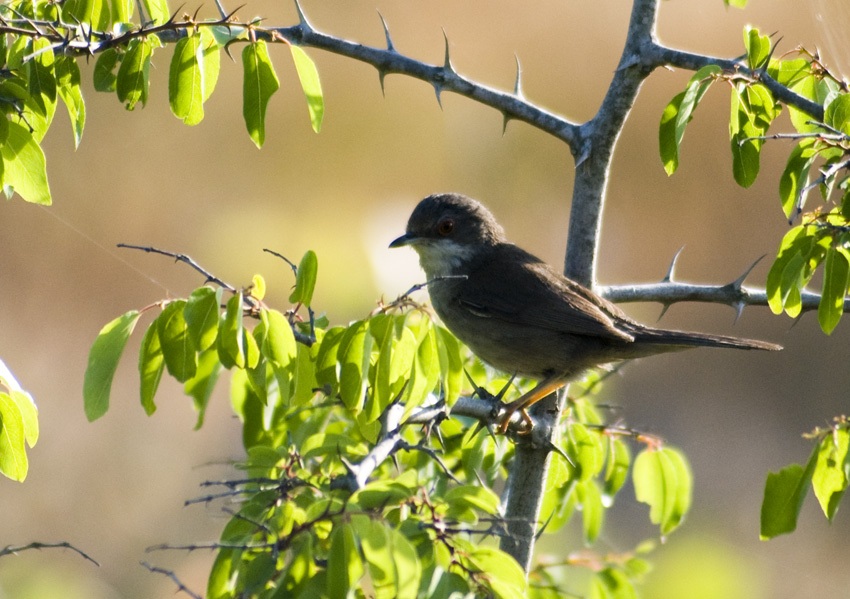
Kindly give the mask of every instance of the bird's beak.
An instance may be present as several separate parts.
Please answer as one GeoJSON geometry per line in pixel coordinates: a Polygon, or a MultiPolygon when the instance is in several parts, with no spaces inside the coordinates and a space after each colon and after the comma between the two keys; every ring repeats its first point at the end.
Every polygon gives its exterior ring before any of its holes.
{"type": "Polygon", "coordinates": [[[415,243],[418,239],[416,236],[409,233],[400,236],[394,240],[389,244],[389,248],[396,248],[406,246],[415,243]]]}

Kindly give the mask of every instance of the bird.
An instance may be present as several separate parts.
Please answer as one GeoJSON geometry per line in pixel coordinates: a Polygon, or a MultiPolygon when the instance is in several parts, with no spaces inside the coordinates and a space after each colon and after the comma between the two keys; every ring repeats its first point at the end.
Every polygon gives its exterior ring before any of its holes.
{"type": "Polygon", "coordinates": [[[570,279],[540,259],[508,241],[502,228],[488,209],[479,201],[458,193],[432,194],[420,201],[411,214],[404,234],[390,242],[390,248],[409,247],[417,251],[433,309],[448,329],[486,363],[506,373],[536,380],[537,385],[514,401],[507,404],[498,422],[498,433],[506,433],[515,412],[519,411],[529,430],[533,424],[525,409],[589,370],[615,362],[697,347],[730,348],[748,350],[781,350],[781,346],[769,342],[726,336],[655,328],[638,323],[613,304],[586,287],[570,279]]]}

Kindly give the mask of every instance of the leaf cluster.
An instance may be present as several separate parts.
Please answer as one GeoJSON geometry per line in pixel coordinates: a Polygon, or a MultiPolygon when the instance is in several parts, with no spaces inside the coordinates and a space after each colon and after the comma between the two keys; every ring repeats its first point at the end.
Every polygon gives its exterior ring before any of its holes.
{"type": "Polygon", "coordinates": [[[0,473],[13,480],[22,482],[26,477],[28,470],[27,446],[32,447],[36,444],[39,434],[38,409],[31,395],[24,390],[4,362],[0,360],[0,473]]]}
{"type": "MultiPolygon", "coordinates": [[[[149,416],[156,408],[154,397],[166,372],[192,398],[200,427],[214,388],[223,371],[230,371],[230,402],[242,425],[246,478],[219,483],[227,489],[198,501],[239,498],[240,506],[222,533],[206,596],[311,597],[319,596],[438,597],[451,596],[544,597],[565,580],[549,569],[540,572],[529,590],[522,568],[496,545],[506,532],[501,503],[494,489],[503,484],[514,452],[509,438],[486,433],[461,407],[490,400],[498,412],[499,400],[474,387],[484,398],[470,401],[468,380],[490,380],[490,385],[528,385],[494,376],[409,296],[383,305],[367,318],[332,327],[310,307],[319,269],[315,253],[307,252],[296,268],[290,308],[282,312],[264,305],[265,281],[257,274],[251,286],[240,290],[208,274],[187,257],[180,257],[218,283],[197,288],[186,299],[172,299],[125,313],[103,327],[91,349],[83,394],[89,419],[101,417],[108,409],[113,377],[130,336],[143,315],[158,311],[143,333],[139,353],[140,401],[149,416]]],[[[681,453],[633,430],[607,425],[588,392],[599,387],[596,377],[587,380],[587,392],[571,401],[562,421],[563,436],[555,448],[543,513],[546,533],[556,532],[580,512],[584,545],[593,546],[603,533],[605,513],[631,473],[638,500],[650,506],[650,519],[664,536],[679,526],[691,503],[691,473],[681,453]],[[642,447],[633,461],[630,439],[642,447]]],[[[640,579],[639,567],[614,560],[593,570],[592,583],[601,597],[620,597],[640,579]]],[[[591,567],[578,561],[568,567],[591,567]]]]}
{"type": "Polygon", "coordinates": [[[253,23],[240,23],[229,14],[218,19],[200,20],[186,14],[181,21],[169,13],[164,0],[148,0],[138,3],[126,0],[70,0],[60,3],[47,0],[21,1],[0,5],[0,154],[0,181],[8,198],[15,192],[28,202],[51,204],[45,158],[40,144],[51,125],[59,99],[66,107],[77,147],[81,143],[87,113],[81,87],[80,56],[97,56],[92,74],[95,91],[114,93],[127,110],[146,105],[150,91],[150,71],[155,58],[166,45],[175,46],[169,62],[168,97],[172,113],[187,125],[196,125],[204,119],[204,106],[216,88],[222,51],[229,53],[233,44],[242,44],[243,88],[243,116],[249,136],[259,148],[265,142],[265,119],[269,101],[280,86],[265,39],[287,44],[306,99],[311,124],[316,133],[320,130],[324,112],[323,96],[317,68],[305,51],[253,23]],[[137,5],[142,15],[134,15],[137,5]]]}
{"type": "Polygon", "coordinates": [[[782,211],[792,224],[799,218],[803,221],[784,236],[767,279],[768,304],[774,312],[796,317],[803,312],[802,292],[819,268],[823,273],[822,291],[818,305],[818,318],[823,332],[832,333],[845,311],[845,298],[850,287],[850,257],[848,253],[850,205],[850,95],[845,85],[830,73],[816,56],[802,49],[775,59],[770,39],[749,26],[744,33],[746,68],[727,72],[713,64],[698,70],[683,91],[670,101],[663,113],[659,130],[661,158],[668,175],[676,171],[685,128],[708,89],[717,81],[726,82],[731,90],[730,137],[733,173],[736,182],[745,188],[753,184],[759,172],[761,150],[766,140],[789,139],[795,142],[779,182],[779,193],[782,211]],[[784,108],[761,79],[764,75],[823,109],[822,121],[793,105],[787,105],[793,133],[769,134],[769,129],[784,108]],[[816,188],[820,190],[823,203],[808,212],[803,212],[809,192],[816,188]],[[812,179],[815,168],[820,174],[812,179]]]}

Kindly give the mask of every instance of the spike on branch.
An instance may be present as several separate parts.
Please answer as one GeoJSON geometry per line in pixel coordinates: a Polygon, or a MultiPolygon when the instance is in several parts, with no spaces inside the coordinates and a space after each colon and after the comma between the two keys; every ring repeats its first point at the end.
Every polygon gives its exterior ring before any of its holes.
{"type": "Polygon", "coordinates": [[[457,73],[453,66],[451,62],[449,41],[445,29],[442,29],[445,43],[445,56],[444,61],[443,70],[449,73],[457,75],[457,73]]]}
{"type": "Polygon", "coordinates": [[[682,246],[674,255],[671,261],[670,265],[666,274],[662,280],[662,282],[672,282],[675,273],[675,269],[678,260],[680,256],[683,251],[685,246],[682,246]]]}
{"type": "Polygon", "coordinates": [[[387,48],[388,51],[393,52],[397,52],[392,41],[387,22],[383,16],[379,11],[378,13],[379,17],[381,21],[385,36],[387,48]]]}
{"type": "Polygon", "coordinates": [[[298,0],[295,0],[295,5],[297,12],[299,20],[299,24],[302,29],[306,32],[311,32],[315,31],[307,19],[305,14],[298,0]]]}

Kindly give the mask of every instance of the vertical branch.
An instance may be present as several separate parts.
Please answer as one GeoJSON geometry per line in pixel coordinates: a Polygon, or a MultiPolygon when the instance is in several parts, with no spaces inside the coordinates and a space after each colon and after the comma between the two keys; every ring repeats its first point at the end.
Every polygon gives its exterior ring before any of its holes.
{"type": "Polygon", "coordinates": [[[576,169],[564,270],[567,276],[589,287],[595,284],[596,261],[601,220],[611,161],[614,147],[642,83],[656,65],[643,59],[647,50],[655,45],[654,37],[658,0],[634,0],[628,32],[620,62],[597,114],[580,128],[580,142],[574,146],[576,169]]]}
{"type": "MultiPolygon", "coordinates": [[[[646,49],[654,47],[654,33],[659,0],[634,0],[627,37],[620,63],[598,112],[593,119],[580,127],[578,138],[570,145],[577,162],[564,271],[567,276],[591,288],[595,281],[595,269],[604,199],[614,147],[643,81],[656,65],[644,59],[646,49]]],[[[500,547],[515,558],[528,574],[530,569],[543,495],[545,491],[550,450],[557,440],[557,425],[566,395],[566,388],[537,403],[531,411],[535,421],[534,438],[517,443],[515,457],[505,490],[506,516],[508,535],[502,539],[500,547]]]]}

